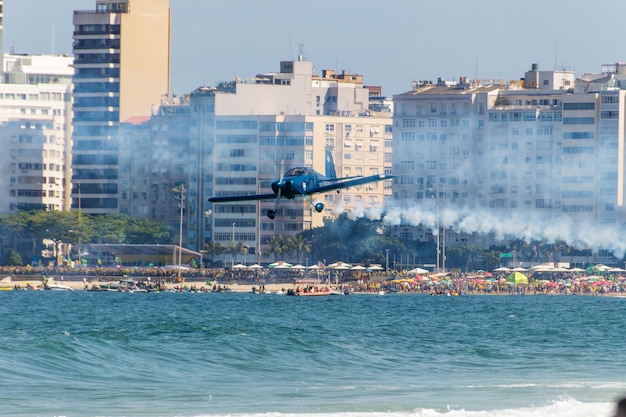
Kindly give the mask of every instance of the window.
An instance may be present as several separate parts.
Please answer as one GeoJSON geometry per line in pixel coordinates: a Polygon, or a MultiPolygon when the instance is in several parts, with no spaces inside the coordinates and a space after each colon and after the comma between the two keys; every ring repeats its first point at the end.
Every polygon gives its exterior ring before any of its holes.
{"type": "Polygon", "coordinates": [[[576,125],[591,124],[589,125],[595,124],[595,120],[594,117],[567,117],[563,118],[563,124],[566,125],[576,125]]]}
{"type": "Polygon", "coordinates": [[[600,114],[601,119],[618,119],[619,117],[619,111],[601,111],[601,116],[600,114]]]}
{"type": "Polygon", "coordinates": [[[415,124],[415,119],[403,119],[402,122],[402,127],[407,128],[415,127],[416,123],[415,124]]]}
{"type": "Polygon", "coordinates": [[[595,108],[595,103],[591,102],[592,103],[564,103],[563,106],[563,110],[594,110],[595,108]]]}

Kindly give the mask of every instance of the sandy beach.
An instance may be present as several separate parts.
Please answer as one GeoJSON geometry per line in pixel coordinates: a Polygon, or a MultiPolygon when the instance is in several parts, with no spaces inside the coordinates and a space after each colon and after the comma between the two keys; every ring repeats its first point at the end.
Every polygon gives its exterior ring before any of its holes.
{"type": "MultiPolygon", "coordinates": [[[[207,285],[205,281],[186,280],[184,283],[180,284],[169,283],[164,285],[166,289],[185,288],[194,288],[201,290],[211,291],[214,286],[207,285]]],[[[16,285],[19,288],[34,288],[43,287],[43,280],[20,280],[18,281],[3,281],[0,286],[15,288],[16,285]]],[[[85,282],[74,280],[48,280],[49,283],[59,284],[67,286],[76,291],[81,291],[85,290],[85,282]]],[[[253,288],[259,288],[259,285],[231,283],[233,284],[222,284],[218,283],[219,286],[229,288],[235,292],[252,292],[253,288]]],[[[276,283],[272,284],[265,284],[263,288],[273,293],[282,290],[294,289],[299,284],[287,283],[276,283]]],[[[93,281],[87,281],[87,287],[90,288],[95,285],[104,286],[110,284],[120,282],[118,281],[93,281]]]]}

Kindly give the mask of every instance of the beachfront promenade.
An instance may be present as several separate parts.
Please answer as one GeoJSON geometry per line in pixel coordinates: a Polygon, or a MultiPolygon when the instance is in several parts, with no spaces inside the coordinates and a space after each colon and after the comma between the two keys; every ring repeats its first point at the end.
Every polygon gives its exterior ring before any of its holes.
{"type": "Polygon", "coordinates": [[[168,289],[208,291],[226,287],[235,292],[250,292],[261,287],[273,292],[295,288],[306,285],[332,286],[356,292],[419,293],[442,295],[481,294],[503,295],[508,294],[574,294],[585,295],[626,294],[625,278],[622,271],[607,268],[603,270],[596,267],[585,270],[575,270],[540,268],[514,273],[504,268],[497,272],[420,274],[409,274],[405,271],[392,271],[388,273],[341,270],[308,271],[283,269],[230,270],[224,269],[186,269],[180,271],[155,267],[145,268],[51,268],[26,267],[0,267],[0,273],[6,284],[7,278],[14,290],[43,286],[44,279],[70,286],[76,290],[94,289],[124,280],[132,280],[143,285],[153,286],[158,284],[162,288],[168,289]]]}

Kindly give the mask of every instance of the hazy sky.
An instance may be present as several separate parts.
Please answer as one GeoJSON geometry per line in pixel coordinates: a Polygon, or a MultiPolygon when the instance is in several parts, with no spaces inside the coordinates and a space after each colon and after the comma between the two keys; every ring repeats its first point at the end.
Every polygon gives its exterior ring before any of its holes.
{"type": "MultiPolygon", "coordinates": [[[[584,72],[599,72],[601,65],[626,60],[623,17],[626,13],[626,2],[621,0],[528,0],[521,2],[506,0],[394,0],[380,1],[366,0],[268,1],[244,0],[169,0],[172,11],[172,90],[177,95],[189,92],[201,85],[211,85],[238,77],[244,80],[259,73],[278,70],[280,61],[295,57],[302,43],[308,61],[313,62],[317,75],[323,69],[346,70],[364,75],[365,84],[382,86],[384,95],[398,94],[410,90],[412,80],[435,80],[440,77],[450,80],[465,76],[472,78],[513,80],[521,78],[532,63],[538,63],[540,69],[552,69],[555,65],[572,69],[579,75],[584,72]]],[[[4,0],[4,50],[19,53],[51,53],[54,42],[54,53],[72,53],[72,10],[95,9],[96,0],[4,0]]]]}

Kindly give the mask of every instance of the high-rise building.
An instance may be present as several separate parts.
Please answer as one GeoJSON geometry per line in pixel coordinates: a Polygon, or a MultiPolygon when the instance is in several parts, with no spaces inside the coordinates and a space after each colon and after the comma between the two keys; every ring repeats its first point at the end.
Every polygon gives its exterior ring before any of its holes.
{"type": "Polygon", "coordinates": [[[5,152],[0,153],[0,175],[5,179],[0,188],[0,194],[5,196],[0,205],[0,214],[4,215],[23,210],[40,209],[51,210],[70,210],[69,189],[70,179],[69,162],[70,158],[71,102],[72,58],[64,56],[46,56],[12,55],[8,54],[3,57],[3,81],[0,85],[0,134],[5,152]]]}
{"type": "Polygon", "coordinates": [[[125,138],[126,148],[151,153],[150,165],[145,169],[132,154],[127,156],[121,186],[123,212],[138,213],[143,209],[149,219],[175,225],[179,223],[178,187],[184,184],[186,191],[184,205],[184,246],[200,251],[206,242],[213,240],[228,246],[234,241],[249,246],[248,261],[268,262],[272,255],[267,248],[272,237],[283,234],[294,234],[323,224],[341,212],[383,206],[385,197],[391,196],[390,182],[375,183],[314,197],[327,205],[325,211],[317,214],[308,203],[282,200],[278,207],[277,220],[270,220],[265,214],[276,203],[251,201],[232,204],[210,204],[207,200],[212,196],[269,192],[271,182],[280,177],[282,161],[285,167],[306,166],[325,173],[325,149],[332,149],[338,176],[389,174],[391,167],[391,114],[369,111],[369,89],[364,87],[361,75],[324,71],[322,76],[313,75],[313,65],[301,57],[296,60],[280,62],[280,72],[261,73],[252,79],[223,82],[214,87],[200,87],[184,98],[165,100],[144,128],[130,129],[125,138]],[[139,183],[148,177],[148,184],[139,183]],[[145,135],[149,144],[143,143],[145,135]]]}
{"type": "Polygon", "coordinates": [[[158,105],[162,96],[169,94],[170,48],[170,17],[169,0],[97,0],[95,10],[74,12],[74,80],[73,157],[72,161],[73,177],[72,197],[76,208],[79,194],[81,210],[93,214],[105,214],[119,211],[119,124],[133,117],[149,116],[158,105]]]}
{"type": "MultiPolygon", "coordinates": [[[[0,60],[2,59],[4,54],[3,43],[3,0],[0,0],[0,60]]],[[[1,61],[0,64],[0,68],[3,68],[3,65],[1,61]]]]}

